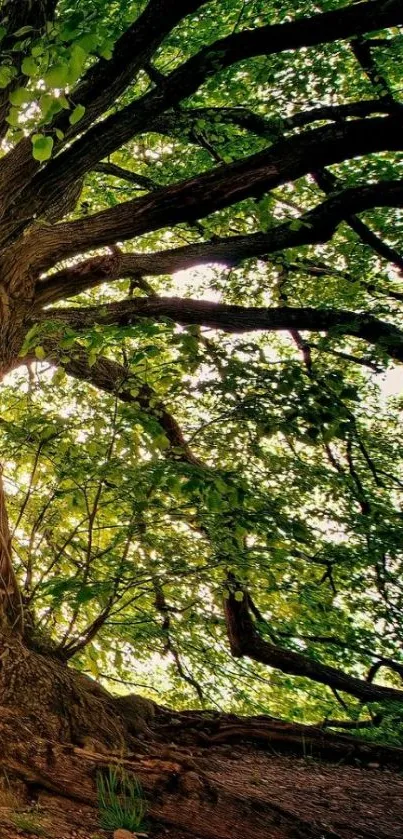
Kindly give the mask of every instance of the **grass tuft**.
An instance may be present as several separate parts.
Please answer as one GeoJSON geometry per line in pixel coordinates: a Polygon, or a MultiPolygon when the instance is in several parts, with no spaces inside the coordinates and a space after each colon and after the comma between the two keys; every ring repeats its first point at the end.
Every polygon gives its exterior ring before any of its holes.
{"type": "Polygon", "coordinates": [[[44,837],[48,835],[46,830],[40,823],[38,819],[34,814],[26,813],[14,813],[11,817],[11,821],[17,829],[22,831],[27,834],[40,837],[44,837]]]}
{"type": "Polygon", "coordinates": [[[112,831],[122,828],[134,832],[143,831],[145,824],[146,806],[141,785],[135,776],[128,773],[120,766],[109,766],[107,772],[99,771],[96,778],[97,788],[98,807],[100,820],[100,827],[108,831],[112,831]]]}

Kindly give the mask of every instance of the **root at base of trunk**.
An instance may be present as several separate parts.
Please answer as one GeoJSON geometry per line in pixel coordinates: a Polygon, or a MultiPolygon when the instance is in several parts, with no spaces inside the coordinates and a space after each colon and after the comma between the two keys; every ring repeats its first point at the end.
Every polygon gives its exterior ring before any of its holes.
{"type": "Polygon", "coordinates": [[[101,749],[108,748],[124,752],[133,745],[133,738],[148,732],[147,720],[152,716],[153,703],[141,697],[130,701],[126,697],[114,698],[96,682],[54,658],[27,649],[18,637],[4,634],[0,639],[0,705],[15,710],[24,718],[29,729],[39,736],[61,743],[84,745],[90,741],[97,744],[101,749]]]}
{"type": "MultiPolygon", "coordinates": [[[[273,766],[283,773],[293,795],[294,784],[286,778],[298,770],[303,783],[312,774],[316,784],[314,766],[319,766],[319,775],[330,774],[329,791],[344,772],[361,773],[366,784],[371,773],[345,765],[394,767],[403,765],[403,750],[369,744],[354,737],[336,735],[317,728],[288,723],[268,717],[242,718],[235,715],[203,712],[176,712],[161,708],[151,701],[135,696],[115,698],[93,681],[56,660],[26,649],[18,639],[4,635],[1,639],[0,674],[0,769],[27,785],[31,794],[43,790],[94,806],[96,802],[96,774],[111,765],[122,766],[140,780],[147,798],[149,815],[159,821],[204,839],[230,839],[242,835],[243,839],[331,839],[356,837],[394,839],[397,834],[354,827],[355,833],[339,830],[337,818],[329,821],[316,802],[314,815],[302,812],[304,800],[297,807],[282,795],[282,785],[278,788],[273,766]],[[312,761],[333,760],[338,766],[307,762],[307,757],[312,761]]],[[[403,805],[403,782],[396,780],[401,789],[403,805]]]]}
{"type": "MultiPolygon", "coordinates": [[[[150,754],[127,753],[123,758],[120,753],[98,754],[72,745],[55,743],[27,732],[26,720],[9,709],[2,709],[0,721],[0,768],[7,770],[7,775],[24,781],[32,795],[42,796],[43,791],[91,806],[96,820],[96,775],[111,765],[118,765],[136,776],[143,788],[150,820],[149,835],[163,836],[158,830],[158,823],[171,828],[170,839],[182,839],[184,830],[188,839],[268,839],[395,839],[403,832],[403,780],[392,774],[314,762],[257,749],[251,745],[194,747],[150,745],[150,754]]],[[[89,839],[90,831],[79,835],[89,839]]],[[[55,834],[52,839],[63,839],[55,834]]]]}

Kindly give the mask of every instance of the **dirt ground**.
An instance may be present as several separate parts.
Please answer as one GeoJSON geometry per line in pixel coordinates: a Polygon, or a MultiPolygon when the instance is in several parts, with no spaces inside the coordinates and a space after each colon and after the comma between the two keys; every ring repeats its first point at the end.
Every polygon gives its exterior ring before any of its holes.
{"type": "MultiPolygon", "coordinates": [[[[208,749],[195,750],[200,767],[216,789],[223,785],[246,802],[248,807],[261,811],[263,819],[270,812],[267,822],[267,839],[361,839],[403,839],[403,773],[377,768],[363,768],[331,764],[316,760],[285,756],[240,745],[236,747],[227,745],[208,749]]],[[[110,839],[111,834],[99,830],[96,809],[41,791],[35,801],[16,809],[0,807],[0,839],[31,839],[35,836],[41,836],[45,839],[110,839]],[[28,814],[32,822],[23,830],[24,817],[28,814]]],[[[157,824],[150,820],[148,831],[150,839],[202,839],[211,835],[207,825],[195,834],[189,834],[167,824],[157,824]]],[[[189,797],[189,808],[203,808],[203,802],[189,797]]],[[[241,834],[233,824],[234,839],[241,839],[241,834]]]]}

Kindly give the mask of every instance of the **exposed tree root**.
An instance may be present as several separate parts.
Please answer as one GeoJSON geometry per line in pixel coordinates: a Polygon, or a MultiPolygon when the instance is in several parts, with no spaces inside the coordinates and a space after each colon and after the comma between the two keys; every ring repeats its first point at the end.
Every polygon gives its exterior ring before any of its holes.
{"type": "MultiPolygon", "coordinates": [[[[243,778],[244,763],[253,755],[268,766],[284,752],[295,756],[293,760],[313,757],[363,767],[368,765],[395,768],[403,765],[403,749],[374,745],[354,737],[334,734],[319,728],[289,723],[263,716],[248,718],[214,712],[175,712],[137,696],[115,698],[90,679],[70,669],[63,663],[27,649],[17,637],[3,636],[0,663],[1,706],[0,711],[0,770],[25,783],[33,796],[41,789],[94,807],[96,803],[96,775],[111,764],[123,766],[140,780],[147,799],[149,815],[157,821],[205,839],[233,839],[241,833],[244,839],[286,839],[294,837],[336,839],[350,836],[325,823],[322,817],[318,822],[300,814],[288,801],[284,804],[267,788],[255,788],[249,769],[249,782],[243,778]],[[233,741],[240,743],[241,756],[235,767],[232,762],[233,741]],[[230,765],[223,771],[214,771],[220,758],[230,765]]],[[[362,837],[375,836],[367,831],[355,834],[362,837]]]]}
{"type": "Polygon", "coordinates": [[[360,738],[326,731],[319,727],[299,724],[262,716],[248,718],[222,714],[210,719],[195,713],[191,718],[187,717],[181,722],[176,714],[173,724],[160,723],[161,717],[156,718],[155,728],[158,733],[164,732],[166,738],[175,738],[176,742],[189,745],[196,744],[207,746],[237,742],[253,743],[255,747],[268,748],[275,752],[296,754],[297,756],[323,758],[334,762],[364,766],[369,764],[400,769],[403,764],[403,748],[374,744],[360,738]]]}
{"type": "MultiPolygon", "coordinates": [[[[56,743],[38,736],[31,731],[27,719],[15,711],[2,709],[0,731],[2,746],[0,766],[7,774],[26,782],[31,794],[43,790],[93,807],[96,803],[96,773],[110,765],[118,763],[140,780],[146,797],[149,816],[156,821],[205,839],[232,839],[241,835],[246,839],[338,839],[342,837],[393,837],[394,833],[372,830],[368,827],[354,828],[354,833],[339,829],[337,822],[327,819],[322,811],[315,812],[314,817],[298,811],[298,805],[292,800],[281,798],[281,787],[261,785],[261,767],[265,765],[270,769],[272,761],[279,761],[280,757],[266,756],[256,762],[258,778],[251,777],[250,764],[256,751],[244,747],[239,754],[232,755],[226,750],[209,745],[192,749],[172,745],[165,750],[150,743],[149,754],[128,753],[123,757],[119,752],[97,753],[69,744],[56,743]],[[217,765],[217,756],[226,769],[224,774],[217,765]]],[[[306,777],[315,772],[313,765],[306,763],[306,777]]],[[[305,762],[296,760],[299,771],[305,762]]],[[[321,775],[321,764],[316,771],[321,775]]],[[[333,771],[340,774],[336,766],[333,771]]],[[[293,763],[289,768],[291,775],[293,763]]]]}

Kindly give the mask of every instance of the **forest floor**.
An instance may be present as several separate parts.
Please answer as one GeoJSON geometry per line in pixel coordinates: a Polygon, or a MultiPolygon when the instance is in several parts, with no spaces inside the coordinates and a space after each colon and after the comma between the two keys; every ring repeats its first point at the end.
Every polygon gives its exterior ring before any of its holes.
{"type": "MultiPolygon", "coordinates": [[[[372,766],[364,768],[330,763],[309,757],[284,756],[267,747],[263,750],[246,744],[197,747],[194,752],[198,765],[214,788],[226,787],[255,813],[260,812],[267,825],[267,839],[401,839],[403,835],[403,766],[401,773],[372,766]]],[[[9,807],[10,802],[0,800],[0,839],[31,839],[36,836],[46,839],[110,839],[111,835],[99,829],[97,812],[95,808],[42,791],[37,794],[35,801],[20,801],[18,806],[9,807]]],[[[148,831],[149,839],[202,839],[211,835],[208,824],[203,829],[203,800],[189,790],[189,810],[196,815],[197,833],[188,833],[166,823],[162,825],[150,820],[148,831]]],[[[227,823],[216,839],[242,839],[236,824],[227,823]]]]}

